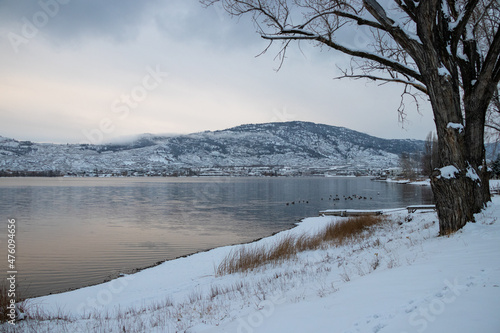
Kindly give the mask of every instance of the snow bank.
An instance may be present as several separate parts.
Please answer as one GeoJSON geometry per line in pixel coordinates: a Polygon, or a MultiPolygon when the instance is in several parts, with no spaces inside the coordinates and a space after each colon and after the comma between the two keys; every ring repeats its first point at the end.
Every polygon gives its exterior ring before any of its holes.
{"type": "Polygon", "coordinates": [[[425,180],[410,182],[411,185],[428,186],[430,186],[430,179],[425,179],[425,180]]]}
{"type": "Polygon", "coordinates": [[[161,265],[99,285],[57,295],[53,295],[30,300],[28,308],[34,311],[38,306],[43,312],[66,319],[40,322],[28,321],[20,322],[20,330],[34,327],[34,331],[71,332],[103,331],[120,332],[124,326],[127,332],[263,332],[459,332],[500,332],[500,246],[500,198],[495,198],[490,207],[476,217],[477,222],[468,224],[460,231],[448,237],[438,237],[437,213],[431,212],[408,214],[402,211],[390,213],[390,220],[376,228],[372,235],[351,242],[345,246],[304,252],[294,259],[281,264],[270,265],[250,272],[215,277],[215,266],[229,253],[242,246],[254,246],[274,243],[288,235],[313,234],[341,217],[319,217],[306,219],[295,228],[261,240],[253,244],[224,247],[167,262],[161,265]]]}

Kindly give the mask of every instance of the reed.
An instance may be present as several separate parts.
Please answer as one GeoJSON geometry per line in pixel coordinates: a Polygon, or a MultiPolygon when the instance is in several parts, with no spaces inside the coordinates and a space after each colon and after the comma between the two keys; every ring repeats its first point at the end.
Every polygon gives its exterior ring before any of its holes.
{"type": "Polygon", "coordinates": [[[253,270],[257,268],[271,263],[278,264],[295,257],[298,253],[309,250],[314,250],[326,246],[340,246],[350,242],[362,240],[370,235],[370,228],[384,220],[380,217],[376,216],[360,216],[330,224],[323,230],[314,235],[287,236],[283,237],[271,246],[261,245],[262,246],[253,245],[243,246],[229,253],[216,268],[216,273],[218,276],[253,270]]]}

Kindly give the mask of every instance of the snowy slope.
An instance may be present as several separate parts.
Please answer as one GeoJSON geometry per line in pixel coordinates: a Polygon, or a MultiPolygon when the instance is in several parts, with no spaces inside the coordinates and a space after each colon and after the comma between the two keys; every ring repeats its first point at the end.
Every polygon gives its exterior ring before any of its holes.
{"type": "Polygon", "coordinates": [[[29,300],[27,308],[33,313],[40,312],[53,315],[62,320],[21,322],[18,328],[28,331],[75,332],[230,332],[409,332],[471,332],[496,333],[500,331],[500,206],[500,197],[495,197],[491,206],[477,216],[477,223],[468,223],[464,229],[448,237],[438,237],[437,218],[435,212],[422,212],[409,215],[404,209],[391,212],[389,221],[378,227],[370,237],[340,247],[303,252],[296,258],[282,264],[269,266],[249,272],[215,277],[214,268],[228,253],[240,247],[274,243],[286,235],[313,234],[328,224],[340,220],[336,217],[319,217],[306,219],[295,228],[249,245],[240,245],[220,248],[167,262],[155,267],[99,285],[61,294],[29,300]]]}
{"type": "Polygon", "coordinates": [[[129,174],[134,171],[146,173],[164,173],[169,174],[187,169],[196,170],[214,167],[223,168],[261,166],[302,168],[315,167],[349,166],[353,169],[377,169],[397,166],[400,152],[414,152],[423,148],[423,142],[414,140],[387,140],[374,137],[344,128],[304,122],[289,122],[239,126],[227,130],[168,137],[145,135],[135,141],[127,144],[87,145],[74,144],[62,145],[22,142],[0,137],[0,170],[27,171],[38,171],[57,170],[63,173],[90,173],[96,171],[109,174],[129,174]]]}

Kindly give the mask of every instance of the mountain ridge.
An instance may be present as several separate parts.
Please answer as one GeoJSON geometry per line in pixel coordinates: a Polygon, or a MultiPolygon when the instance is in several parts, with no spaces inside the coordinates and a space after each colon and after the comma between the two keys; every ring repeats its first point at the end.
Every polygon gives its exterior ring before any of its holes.
{"type": "Polygon", "coordinates": [[[351,171],[382,169],[398,166],[401,152],[414,152],[423,150],[424,141],[409,139],[383,139],[346,128],[309,122],[292,121],[257,124],[245,124],[222,130],[167,136],[148,134],[142,135],[128,144],[58,144],[36,143],[0,137],[0,170],[15,172],[27,172],[58,171],[62,174],[89,174],[93,173],[123,175],[145,174],[156,175],[189,175],[198,174],[205,169],[213,168],[226,171],[232,169],[234,174],[241,173],[241,168],[265,168],[276,171],[286,168],[298,172],[302,172],[313,169],[332,170],[347,169],[351,171]],[[240,168],[237,173],[233,168],[240,168]]]}

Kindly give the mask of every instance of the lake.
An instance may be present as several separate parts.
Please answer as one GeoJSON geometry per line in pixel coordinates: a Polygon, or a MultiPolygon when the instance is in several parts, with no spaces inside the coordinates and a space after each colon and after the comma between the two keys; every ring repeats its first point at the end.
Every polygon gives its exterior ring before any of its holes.
{"type": "MultiPolygon", "coordinates": [[[[415,186],[373,181],[365,177],[352,178],[294,177],[272,178],[199,178],[0,178],[0,210],[4,221],[0,237],[1,254],[7,252],[7,220],[16,219],[16,261],[18,289],[25,298],[60,292],[102,282],[133,270],[150,266],[158,262],[224,245],[248,242],[291,227],[302,218],[317,215],[321,209],[364,209],[397,208],[413,204],[432,204],[432,195],[430,187],[415,186]],[[345,200],[344,196],[366,196],[362,199],[345,200]],[[341,200],[332,200],[338,195],[341,200]]],[[[4,273],[8,270],[6,256],[2,257],[0,268],[4,273]]]]}

